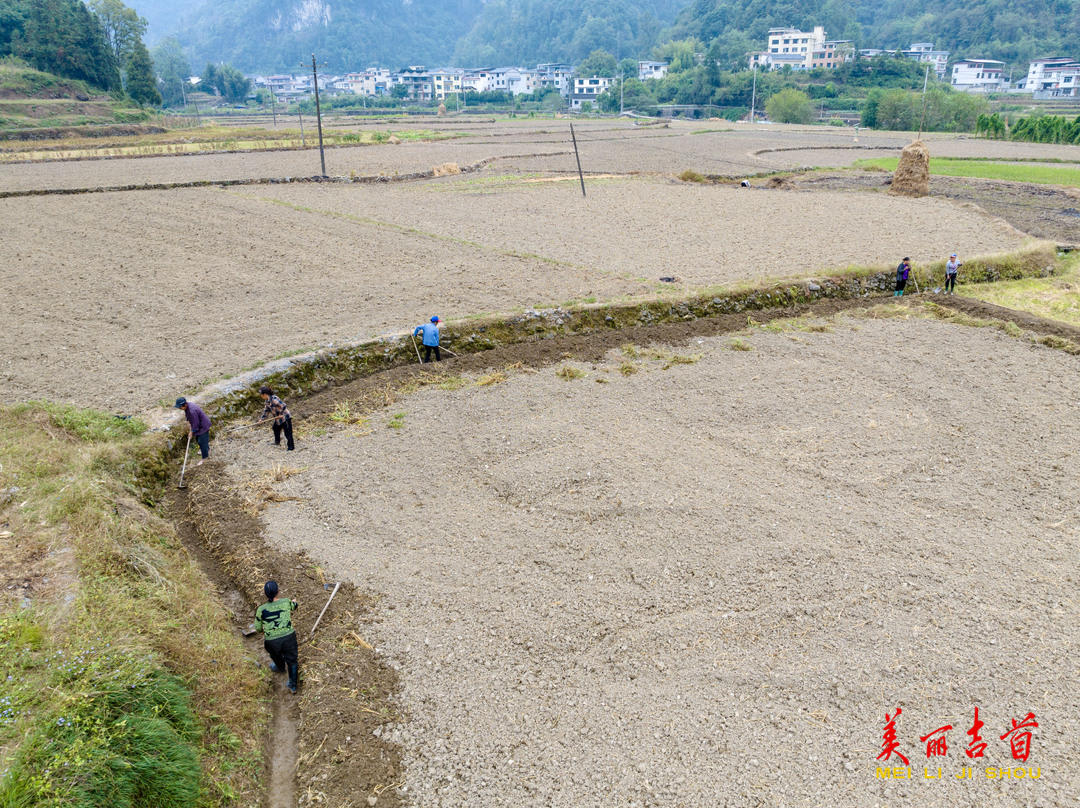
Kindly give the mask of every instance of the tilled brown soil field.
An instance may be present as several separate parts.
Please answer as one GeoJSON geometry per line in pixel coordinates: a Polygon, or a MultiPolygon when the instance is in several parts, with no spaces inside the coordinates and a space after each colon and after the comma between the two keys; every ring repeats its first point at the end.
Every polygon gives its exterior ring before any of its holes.
{"type": "Polygon", "coordinates": [[[0,382],[12,399],[44,397],[132,412],[192,391],[206,382],[291,351],[399,331],[437,314],[445,319],[525,307],[656,294],[659,276],[679,276],[684,289],[768,276],[806,275],[849,264],[890,264],[906,253],[918,261],[936,259],[952,248],[969,255],[1015,249],[1022,235],[976,210],[937,200],[897,200],[884,195],[820,194],[700,186],[644,177],[597,181],[584,200],[570,183],[512,183],[449,179],[407,186],[266,186],[0,199],[8,249],[0,266],[0,288],[9,316],[0,334],[0,382]]]}
{"type": "MultiPolygon", "coordinates": [[[[598,173],[679,173],[688,169],[703,173],[739,176],[811,166],[846,166],[861,158],[895,155],[913,137],[910,133],[860,132],[856,140],[851,129],[735,125],[721,121],[682,122],[640,127],[629,121],[595,120],[575,122],[584,171],[598,173]]],[[[412,119],[396,123],[399,129],[431,129],[467,135],[460,139],[439,142],[333,148],[326,151],[329,175],[390,176],[428,170],[447,161],[468,165],[490,157],[498,158],[492,171],[576,171],[567,120],[552,120],[482,123],[447,120],[412,119]]],[[[0,165],[0,190],[95,187],[208,180],[309,176],[320,173],[318,150],[305,150],[0,165]]],[[[1077,159],[1075,147],[966,139],[950,135],[927,135],[933,156],[1077,159]]],[[[369,128],[386,129],[386,124],[369,128]]]]}
{"type": "MultiPolygon", "coordinates": [[[[1080,245],[1080,190],[1066,187],[973,178],[933,176],[930,183],[930,196],[976,204],[991,214],[1003,218],[1019,229],[1032,235],[1069,245],[1080,245]]],[[[789,187],[817,190],[852,190],[885,192],[885,182],[891,175],[885,172],[846,171],[837,173],[819,172],[789,179],[789,187]]]]}
{"type": "Polygon", "coordinates": [[[637,345],[600,359],[454,380],[454,362],[443,363],[447,378],[349,426],[304,424],[298,453],[278,455],[257,436],[219,442],[219,451],[241,477],[283,462],[297,471],[275,489],[292,500],[271,506],[265,516],[269,540],[288,550],[307,549],[319,565],[379,597],[358,629],[400,672],[402,723],[379,737],[401,745],[406,778],[402,796],[417,805],[770,805],[1072,806],[1080,797],[1070,763],[1080,701],[1076,692],[1078,488],[1076,357],[997,332],[935,321],[841,315],[830,321],[775,322],[737,336],[697,337],[675,347],[637,345]],[[911,780],[879,778],[886,716],[898,710],[896,749],[911,761],[911,780]],[[1004,735],[1030,712],[1036,722],[1028,760],[1015,761],[1004,735]],[[950,726],[942,755],[929,758],[923,736],[950,726]],[[967,757],[976,706],[986,757],[967,757]]]}

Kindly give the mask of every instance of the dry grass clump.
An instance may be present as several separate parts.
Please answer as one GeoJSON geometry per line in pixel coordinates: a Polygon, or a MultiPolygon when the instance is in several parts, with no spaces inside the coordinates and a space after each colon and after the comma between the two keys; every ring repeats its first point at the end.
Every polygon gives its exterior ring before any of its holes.
{"type": "Polygon", "coordinates": [[[286,495],[275,489],[274,484],[282,482],[292,476],[301,472],[302,469],[275,462],[271,468],[251,475],[239,485],[247,512],[255,516],[261,513],[270,502],[300,501],[300,498],[286,495]]]}
{"type": "Polygon", "coordinates": [[[454,162],[449,162],[437,165],[432,168],[433,177],[439,177],[457,175],[461,173],[459,165],[454,162]]]}
{"type": "Polygon", "coordinates": [[[496,371],[482,376],[477,379],[476,384],[478,386],[488,386],[506,381],[508,377],[505,373],[496,371]]]}
{"type": "Polygon", "coordinates": [[[695,171],[688,169],[679,174],[678,178],[684,182],[703,183],[708,182],[705,176],[695,171]]]}
{"type": "Polygon", "coordinates": [[[582,378],[586,376],[586,372],[576,367],[569,365],[564,365],[557,370],[555,374],[558,377],[566,381],[570,381],[582,378]]]}
{"type": "Polygon", "coordinates": [[[737,337],[730,339],[728,346],[729,350],[742,351],[749,351],[753,350],[753,346],[747,341],[737,337]]]}
{"type": "Polygon", "coordinates": [[[889,189],[889,194],[911,197],[922,197],[929,194],[929,151],[923,142],[917,140],[907,146],[903,149],[889,189]]]}
{"type": "Polygon", "coordinates": [[[631,375],[639,371],[639,367],[632,362],[624,361],[621,364],[619,369],[623,376],[627,376],[631,375]]]}

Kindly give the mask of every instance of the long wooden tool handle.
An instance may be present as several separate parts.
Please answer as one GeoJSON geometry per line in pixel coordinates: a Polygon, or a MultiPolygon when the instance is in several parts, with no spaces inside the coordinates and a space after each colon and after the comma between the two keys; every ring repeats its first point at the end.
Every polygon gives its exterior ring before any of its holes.
{"type": "Polygon", "coordinates": [[[183,481],[190,448],[191,436],[191,432],[189,429],[185,450],[184,460],[182,466],[182,471],[178,487],[179,488],[183,488],[183,481]]]}
{"type": "Polygon", "coordinates": [[[326,604],[325,604],[309,634],[309,639],[313,636],[322,618],[341,585],[339,581],[335,586],[326,604]]]}

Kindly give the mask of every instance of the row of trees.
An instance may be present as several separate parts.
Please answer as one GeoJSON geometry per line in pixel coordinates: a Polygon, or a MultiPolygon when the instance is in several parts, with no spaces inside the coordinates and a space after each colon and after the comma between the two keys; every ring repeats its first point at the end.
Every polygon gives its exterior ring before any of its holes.
{"type": "Polygon", "coordinates": [[[1075,144],[1080,145],[1080,115],[1071,121],[1063,116],[1045,115],[1022,117],[1011,127],[996,113],[990,116],[981,116],[976,126],[976,132],[988,137],[1001,139],[1007,136],[1012,140],[1042,143],[1075,144]]]}
{"type": "Polygon", "coordinates": [[[862,124],[872,128],[896,130],[912,130],[969,132],[975,129],[979,117],[988,113],[988,102],[984,96],[953,91],[943,86],[933,86],[924,95],[919,92],[898,89],[884,90],[876,88],[870,90],[861,110],[862,124]]]}
{"type": "Polygon", "coordinates": [[[90,0],[89,6],[78,0],[4,0],[0,5],[0,56],[15,55],[40,70],[83,81],[102,90],[119,93],[124,92],[139,104],[155,105],[161,103],[149,54],[142,40],[147,22],[118,0],[90,0]]]}

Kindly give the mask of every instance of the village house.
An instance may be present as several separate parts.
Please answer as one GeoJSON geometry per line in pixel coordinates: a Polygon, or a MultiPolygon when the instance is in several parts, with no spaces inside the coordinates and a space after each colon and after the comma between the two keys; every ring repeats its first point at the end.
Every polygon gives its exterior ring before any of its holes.
{"type": "Polygon", "coordinates": [[[1032,92],[1034,98],[1044,99],[1049,98],[1080,98],[1080,60],[1075,60],[1068,57],[1051,57],[1033,60],[1030,64],[1026,78],[1023,82],[1024,89],[1032,92]]]}
{"type": "Polygon", "coordinates": [[[650,61],[638,61],[638,80],[645,81],[651,79],[658,79],[662,78],[667,74],[668,68],[668,63],[664,62],[650,61]]]}
{"type": "Polygon", "coordinates": [[[406,98],[420,102],[431,102],[434,97],[434,89],[431,75],[423,65],[414,65],[392,74],[392,88],[401,85],[405,87],[407,91],[406,98]]]}
{"type": "Polygon", "coordinates": [[[595,108],[599,96],[612,86],[614,79],[609,77],[595,77],[575,78],[573,84],[573,89],[570,96],[570,108],[574,111],[580,111],[584,103],[589,102],[595,108]]]}
{"type": "Polygon", "coordinates": [[[852,42],[846,40],[826,41],[825,31],[822,26],[815,26],[812,32],[806,32],[791,28],[769,28],[767,50],[750,54],[749,67],[770,70],[775,70],[787,67],[793,70],[809,70],[817,68],[836,68],[845,62],[853,52],[852,42]]]}
{"type": "Polygon", "coordinates": [[[986,92],[999,91],[1005,89],[1005,82],[1003,74],[1004,63],[998,60],[980,59],[962,59],[953,64],[951,76],[951,85],[958,89],[970,92],[986,92]]]}
{"type": "Polygon", "coordinates": [[[537,65],[536,72],[537,87],[540,89],[555,88],[564,99],[570,92],[573,73],[572,65],[564,63],[545,63],[537,65]]]}

